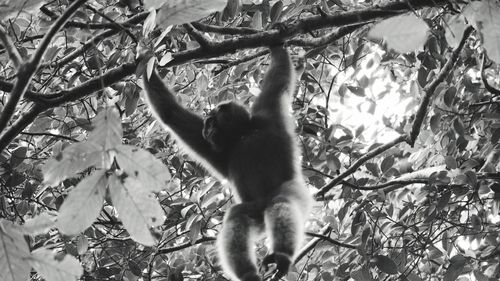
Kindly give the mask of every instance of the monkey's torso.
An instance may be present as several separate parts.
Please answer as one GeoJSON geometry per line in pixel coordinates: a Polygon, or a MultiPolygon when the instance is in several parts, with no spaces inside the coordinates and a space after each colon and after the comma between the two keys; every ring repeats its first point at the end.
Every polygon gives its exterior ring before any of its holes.
{"type": "Polygon", "coordinates": [[[298,147],[292,131],[283,124],[274,124],[268,121],[267,124],[254,119],[252,129],[241,137],[227,153],[228,161],[227,177],[232,183],[239,198],[242,202],[259,201],[266,203],[277,195],[282,188],[283,183],[292,180],[300,174],[298,162],[298,147]]]}

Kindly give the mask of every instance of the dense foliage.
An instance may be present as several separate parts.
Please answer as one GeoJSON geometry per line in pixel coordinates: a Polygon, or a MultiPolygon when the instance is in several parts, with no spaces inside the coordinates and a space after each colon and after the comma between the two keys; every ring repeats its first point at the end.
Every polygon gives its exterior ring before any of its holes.
{"type": "MultiPolygon", "coordinates": [[[[291,280],[480,280],[500,279],[500,168],[499,164],[500,116],[500,4],[496,1],[385,1],[231,0],[227,1],[105,0],[7,0],[0,3],[0,241],[0,281],[41,280],[226,280],[218,265],[213,243],[232,198],[226,183],[218,181],[182,151],[151,114],[143,98],[140,73],[156,65],[167,83],[177,91],[179,102],[202,114],[228,98],[249,106],[258,94],[259,83],[269,63],[267,46],[284,40],[298,65],[298,88],[292,103],[303,155],[302,163],[309,190],[316,195],[316,205],[307,226],[307,242],[287,278],[291,280]]],[[[261,259],[267,252],[264,239],[256,248],[261,259]]]]}

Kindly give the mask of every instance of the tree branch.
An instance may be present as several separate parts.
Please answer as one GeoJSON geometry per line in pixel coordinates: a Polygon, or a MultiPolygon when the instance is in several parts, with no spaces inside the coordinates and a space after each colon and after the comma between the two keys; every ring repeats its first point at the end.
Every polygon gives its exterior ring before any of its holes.
{"type": "Polygon", "coordinates": [[[338,184],[344,179],[350,175],[357,171],[357,169],[361,166],[367,161],[398,144],[407,141],[407,137],[405,135],[401,135],[392,141],[378,147],[370,151],[361,157],[354,163],[345,171],[331,181],[320,189],[315,196],[317,198],[323,197],[329,190],[338,184]]]}
{"type": "Polygon", "coordinates": [[[461,41],[457,47],[453,52],[450,58],[443,67],[437,77],[429,84],[423,89],[424,95],[417,111],[412,127],[411,131],[409,135],[408,143],[413,147],[414,144],[420,132],[422,124],[426,115],[430,102],[431,98],[439,84],[442,83],[453,67],[457,61],[462,50],[467,40],[470,35],[474,30],[470,25],[464,32],[463,36],[461,41]]]}
{"type": "Polygon", "coordinates": [[[0,40],[4,46],[4,47],[7,52],[10,59],[13,63],[16,68],[19,67],[22,62],[22,58],[14,44],[11,40],[4,28],[0,25],[0,40]]]}
{"type": "Polygon", "coordinates": [[[238,35],[251,34],[255,34],[260,32],[260,30],[251,28],[237,27],[223,27],[205,24],[197,22],[192,22],[193,27],[199,30],[200,31],[207,32],[216,33],[224,35],[238,35]]]}
{"type": "Polygon", "coordinates": [[[199,44],[201,48],[209,49],[211,46],[210,42],[198,31],[194,28],[192,24],[188,23],[183,25],[189,35],[199,44]]]}
{"type": "Polygon", "coordinates": [[[29,61],[19,64],[16,83],[14,85],[13,90],[5,106],[3,111],[0,115],[0,132],[2,132],[7,126],[15,111],[17,105],[27,90],[29,86],[34,73],[38,67],[43,56],[51,40],[69,18],[81,5],[88,0],[75,0],[51,27],[48,32],[44,36],[33,57],[29,61]]]}

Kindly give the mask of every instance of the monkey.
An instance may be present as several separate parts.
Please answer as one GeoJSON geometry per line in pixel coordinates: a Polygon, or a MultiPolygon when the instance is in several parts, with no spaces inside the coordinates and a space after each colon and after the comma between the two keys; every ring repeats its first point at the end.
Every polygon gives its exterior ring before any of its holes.
{"type": "Polygon", "coordinates": [[[155,116],[187,151],[193,157],[217,177],[227,179],[233,189],[237,203],[229,208],[224,217],[221,230],[217,239],[217,252],[223,270],[232,280],[251,281],[261,281],[253,243],[265,233],[269,241],[271,253],[263,258],[262,267],[267,271],[271,263],[276,265],[273,278],[278,279],[286,275],[297,254],[305,233],[304,227],[312,202],[312,196],[308,191],[300,169],[300,155],[298,143],[290,110],[291,98],[295,88],[294,68],[289,54],[284,45],[270,46],[271,63],[261,83],[261,91],[249,109],[233,101],[222,102],[204,118],[186,109],[176,101],[174,94],[163,82],[155,70],[148,79],[146,69],[143,75],[143,83],[146,95],[146,100],[155,116]]]}

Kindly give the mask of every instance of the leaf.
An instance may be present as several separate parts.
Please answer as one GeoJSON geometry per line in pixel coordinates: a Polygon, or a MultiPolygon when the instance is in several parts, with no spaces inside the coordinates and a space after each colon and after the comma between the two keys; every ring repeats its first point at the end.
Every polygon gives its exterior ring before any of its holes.
{"type": "Polygon", "coordinates": [[[358,96],[363,97],[365,96],[365,92],[364,88],[355,86],[347,86],[348,89],[354,94],[358,96]]]}
{"type": "Polygon", "coordinates": [[[160,9],[156,18],[157,23],[163,27],[166,27],[170,25],[188,23],[205,17],[215,12],[224,10],[227,0],[214,0],[210,1],[202,0],[172,0],[168,1],[160,0],[144,0],[144,6],[146,10],[155,9],[160,9]]]}
{"type": "Polygon", "coordinates": [[[5,0],[0,2],[0,18],[5,19],[10,18],[8,17],[13,17],[22,12],[26,13],[30,15],[37,14],[33,12],[35,12],[43,5],[45,1],[41,0],[5,0]]]}
{"type": "Polygon", "coordinates": [[[394,164],[394,157],[390,156],[388,156],[382,161],[380,170],[381,169],[383,173],[387,172],[394,164]]]}
{"type": "Polygon", "coordinates": [[[283,9],[284,6],[282,1],[280,0],[279,0],[272,6],[270,14],[270,18],[272,23],[279,21],[279,19],[281,16],[283,9]]]}
{"type": "Polygon", "coordinates": [[[328,153],[327,156],[327,163],[328,167],[330,170],[335,172],[340,170],[341,168],[341,163],[339,159],[332,153],[328,153]]]}
{"type": "Polygon", "coordinates": [[[455,158],[451,156],[446,156],[445,159],[445,163],[447,168],[451,170],[451,169],[455,169],[458,168],[458,164],[455,158]]]}
{"type": "Polygon", "coordinates": [[[256,11],[253,16],[251,22],[250,27],[254,28],[255,29],[262,29],[263,25],[262,15],[261,11],[256,11]]]}
{"type": "Polygon", "coordinates": [[[28,246],[21,232],[15,228],[14,224],[0,218],[0,280],[5,281],[25,281],[30,279],[30,267],[23,260],[30,256],[28,246]]]}
{"type": "Polygon", "coordinates": [[[23,233],[33,235],[46,233],[50,228],[55,227],[56,216],[57,215],[52,212],[45,212],[31,219],[27,220],[24,224],[21,229],[22,229],[23,233]]]}
{"type": "Polygon", "coordinates": [[[88,249],[88,245],[89,245],[87,237],[83,235],[79,235],[77,241],[77,251],[79,255],[83,255],[88,249]]]}
{"type": "Polygon", "coordinates": [[[375,255],[372,259],[371,261],[383,272],[389,274],[397,274],[398,272],[396,263],[393,260],[386,256],[382,255],[375,255]]]}
{"type": "Polygon", "coordinates": [[[42,168],[44,179],[43,183],[50,186],[55,186],[65,179],[76,176],[78,172],[80,172],[89,167],[101,163],[102,155],[102,151],[96,144],[89,142],[82,143],[76,143],[67,147],[58,155],[49,160],[42,168]]]}
{"type": "Polygon", "coordinates": [[[155,245],[156,241],[148,229],[163,224],[165,217],[163,210],[158,201],[149,190],[146,189],[141,182],[134,178],[128,177],[124,180],[120,179],[115,175],[110,178],[110,193],[112,202],[115,207],[124,226],[130,234],[132,239],[146,246],[150,246],[155,245]]]}
{"type": "Polygon", "coordinates": [[[151,9],[149,14],[145,20],[143,26],[142,32],[144,37],[145,37],[151,33],[154,29],[156,25],[156,11],[155,9],[151,9]]]}
{"type": "Polygon", "coordinates": [[[32,257],[28,260],[31,265],[42,277],[48,281],[58,281],[77,280],[83,273],[83,269],[77,259],[69,255],[65,255],[62,260],[56,260],[54,254],[51,250],[45,249],[38,249],[32,253],[32,257]]]}
{"type": "Polygon", "coordinates": [[[377,39],[382,39],[387,42],[388,47],[397,51],[397,52],[404,53],[411,52],[418,49],[422,49],[422,47],[426,41],[429,28],[425,22],[421,19],[412,14],[403,15],[394,17],[384,20],[376,25],[369,31],[368,36],[377,39]]]}
{"type": "Polygon", "coordinates": [[[451,258],[450,259],[450,264],[444,275],[443,281],[453,281],[457,279],[464,269],[464,265],[465,266],[467,261],[465,257],[461,255],[456,255],[451,258]]]}
{"type": "Polygon", "coordinates": [[[441,120],[441,114],[437,113],[430,118],[430,123],[431,131],[435,134],[437,134],[441,132],[440,128],[441,120]]]}
{"type": "Polygon", "coordinates": [[[159,64],[157,65],[162,66],[164,66],[169,62],[173,60],[172,54],[171,52],[167,52],[160,60],[159,64]]]}
{"type": "Polygon", "coordinates": [[[93,129],[89,136],[88,141],[97,144],[102,147],[104,151],[111,149],[121,144],[121,140],[123,135],[120,117],[115,109],[108,108],[99,112],[93,121],[94,131],[93,129]]]}
{"type": "Polygon", "coordinates": [[[104,170],[98,170],[85,178],[73,189],[69,193],[59,210],[59,213],[56,224],[61,232],[68,235],[74,235],[83,231],[93,223],[99,214],[104,200],[107,182],[106,175],[104,170]]]}
{"type": "Polygon", "coordinates": [[[138,179],[144,189],[145,188],[150,191],[157,192],[166,188],[171,177],[167,167],[162,162],[156,158],[149,152],[134,146],[124,145],[120,145],[116,151],[116,159],[120,167],[125,173],[138,179]]]}
{"type": "Polygon", "coordinates": [[[12,153],[10,161],[10,165],[14,168],[20,164],[25,160],[27,152],[27,147],[21,146],[22,147],[17,147],[12,153]]]}

